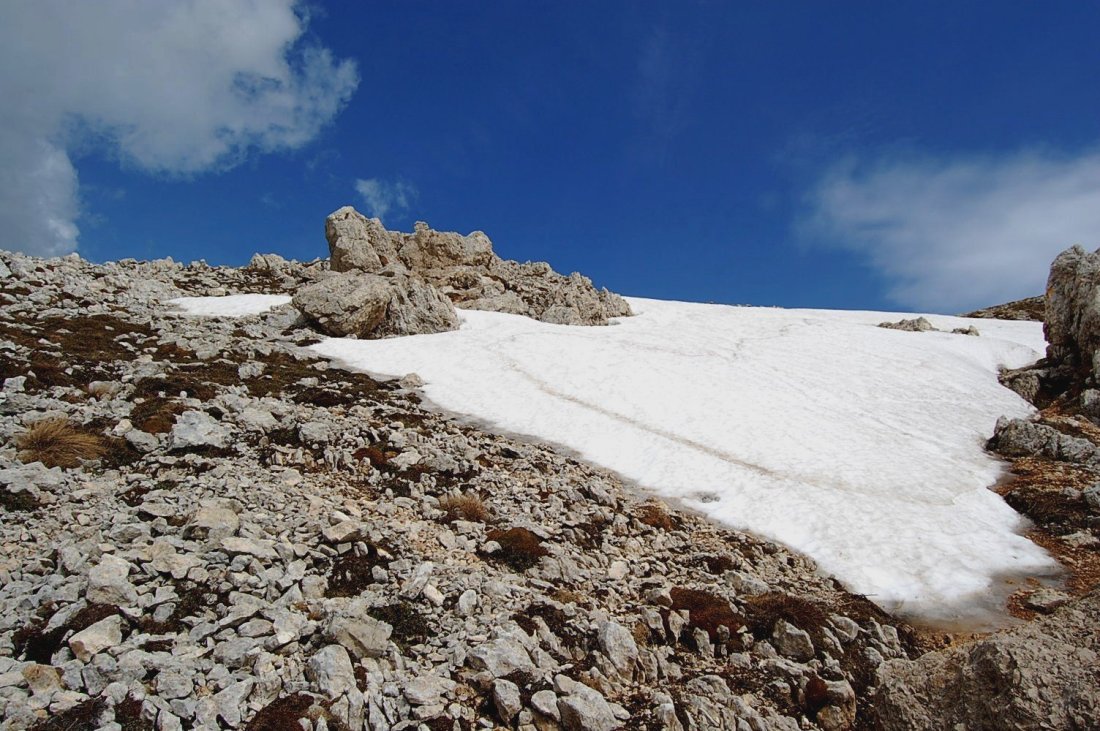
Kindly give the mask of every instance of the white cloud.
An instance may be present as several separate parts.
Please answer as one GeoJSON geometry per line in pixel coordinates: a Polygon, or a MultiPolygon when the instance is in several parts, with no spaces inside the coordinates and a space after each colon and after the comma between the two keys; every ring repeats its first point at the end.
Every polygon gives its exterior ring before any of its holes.
{"type": "Polygon", "coordinates": [[[354,61],[336,61],[327,49],[302,42],[306,19],[296,0],[184,0],[169,3],[140,0],[103,0],[93,3],[56,0],[0,3],[0,168],[0,247],[47,255],[75,250],[79,209],[77,178],[68,151],[107,146],[123,163],[154,174],[185,175],[228,169],[252,152],[295,148],[310,140],[343,107],[359,83],[354,61]]]}
{"type": "Polygon", "coordinates": [[[804,234],[865,255],[873,266],[893,283],[887,294],[900,304],[922,310],[959,311],[1043,293],[1051,260],[1061,251],[1076,243],[1091,249],[1100,246],[1100,150],[1069,157],[1045,151],[1026,151],[1004,156],[945,159],[884,158],[869,162],[848,160],[824,175],[809,196],[811,211],[803,223],[804,234]]]}
{"type": "Polygon", "coordinates": [[[401,181],[390,183],[377,178],[370,179],[356,179],[355,188],[362,198],[367,214],[372,217],[383,219],[390,210],[399,211],[407,210],[418,195],[417,189],[411,184],[401,181]]]}

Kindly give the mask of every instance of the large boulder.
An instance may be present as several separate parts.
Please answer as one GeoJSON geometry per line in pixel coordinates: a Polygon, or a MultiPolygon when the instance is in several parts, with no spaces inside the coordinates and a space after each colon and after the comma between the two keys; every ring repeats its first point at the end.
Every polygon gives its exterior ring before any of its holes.
{"type": "Polygon", "coordinates": [[[914,661],[893,659],[880,667],[878,688],[871,704],[876,722],[883,731],[912,731],[953,728],[1023,730],[1093,728],[1100,715],[1100,685],[1097,674],[1100,662],[1100,591],[1095,591],[1076,602],[1062,607],[1055,614],[968,645],[926,654],[914,661]]]}
{"type": "Polygon", "coordinates": [[[596,289],[588,278],[576,273],[566,276],[556,273],[546,262],[520,263],[499,258],[494,252],[489,238],[479,230],[467,235],[433,230],[421,221],[412,233],[387,231],[378,219],[368,219],[349,206],[332,213],[326,221],[326,237],[329,243],[331,268],[336,272],[389,273],[403,274],[421,280],[437,290],[459,307],[524,315],[555,324],[582,325],[604,325],[612,318],[632,314],[624,299],[604,289],[596,289]]]}
{"type": "Polygon", "coordinates": [[[417,222],[412,236],[397,235],[403,237],[403,244],[399,254],[406,266],[415,271],[423,271],[435,269],[447,269],[455,267],[488,267],[497,258],[493,251],[491,241],[483,232],[477,231],[465,236],[452,232],[442,232],[431,229],[425,222],[417,222]]]}
{"type": "Polygon", "coordinates": [[[1100,347],[1100,252],[1089,253],[1079,246],[1074,246],[1060,254],[1053,262],[1048,279],[1044,331],[1048,343],[1047,356],[1051,362],[1079,368],[1095,381],[1100,374],[1100,361],[1096,358],[1100,347]]]}
{"type": "Polygon", "coordinates": [[[993,436],[986,445],[989,450],[1008,458],[1031,457],[1043,457],[1053,460],[1086,465],[1100,469],[1100,449],[1087,439],[1068,435],[1049,425],[1033,421],[1001,417],[997,422],[993,436]]]}
{"type": "Polygon", "coordinates": [[[330,265],[332,270],[338,272],[356,271],[376,272],[399,261],[397,253],[401,241],[388,232],[378,219],[368,219],[349,206],[345,206],[326,217],[325,231],[330,250],[330,265]]]}
{"type": "Polygon", "coordinates": [[[1074,246],[1058,255],[1051,266],[1045,297],[1044,331],[1048,345],[1045,358],[1034,365],[1002,372],[1001,382],[1038,407],[1043,408],[1100,384],[1100,252],[1089,253],[1079,246],[1074,246]]]}
{"type": "Polygon", "coordinates": [[[452,303],[431,286],[416,278],[400,274],[388,276],[353,270],[336,274],[299,290],[293,298],[293,304],[323,333],[336,337],[379,338],[393,336],[442,332],[457,329],[459,322],[452,303]]]}

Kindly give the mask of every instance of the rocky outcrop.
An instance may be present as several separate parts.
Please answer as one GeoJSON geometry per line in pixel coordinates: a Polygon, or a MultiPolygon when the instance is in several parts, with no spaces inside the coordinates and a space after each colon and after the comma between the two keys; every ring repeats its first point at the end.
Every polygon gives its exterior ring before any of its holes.
{"type": "MultiPolygon", "coordinates": [[[[1042,409],[1056,401],[1082,400],[1079,404],[1067,404],[1087,412],[1086,393],[1100,382],[1100,252],[1089,253],[1080,246],[1074,246],[1061,253],[1052,264],[1048,278],[1044,312],[1044,333],[1048,344],[1045,358],[1032,366],[1007,371],[1002,374],[1002,383],[1042,409]]],[[[1096,417],[1100,417],[1100,408],[1093,408],[1096,417]]]]}
{"type": "Polygon", "coordinates": [[[293,304],[323,333],[336,337],[372,338],[442,332],[457,329],[459,322],[452,303],[435,289],[418,278],[402,275],[385,276],[352,270],[330,276],[303,288],[294,295],[293,304]]]}
{"type": "MultiPolygon", "coordinates": [[[[923,317],[919,317],[911,319],[904,319],[894,322],[882,322],[877,326],[881,328],[909,332],[946,332],[935,327],[930,321],[923,317]]],[[[969,326],[964,328],[955,328],[950,331],[953,334],[957,334],[975,336],[979,336],[980,332],[973,326],[969,326]]]]}
{"type": "Polygon", "coordinates": [[[1090,466],[1096,468],[1100,468],[1100,449],[1088,439],[1068,435],[1049,425],[1023,419],[1010,419],[1002,416],[996,424],[995,431],[987,446],[989,450],[1010,458],[1027,457],[1042,457],[1052,460],[1090,466]]]}
{"type": "Polygon", "coordinates": [[[1079,246],[1074,246],[1059,255],[1052,264],[1047,285],[1044,331],[1048,344],[1046,357],[1053,363],[1079,368],[1095,381],[1100,373],[1100,362],[1096,357],[1100,344],[1100,252],[1089,253],[1079,246]]]}
{"type": "Polygon", "coordinates": [[[882,731],[913,731],[957,728],[1021,730],[1094,728],[1100,712],[1100,592],[1095,592],[1050,616],[964,647],[929,653],[914,661],[889,661],[879,669],[879,688],[873,700],[874,715],[882,731]]]}
{"type": "Polygon", "coordinates": [[[557,324],[582,325],[605,325],[610,318],[629,315],[631,311],[624,299],[604,289],[597,290],[589,279],[577,273],[566,276],[556,273],[546,262],[522,263],[502,259],[493,252],[492,243],[483,232],[475,232],[464,236],[457,233],[436,231],[419,221],[412,233],[389,231],[376,219],[368,219],[351,207],[343,207],[326,219],[326,237],[329,244],[332,269],[337,272],[404,273],[418,277],[444,295],[458,307],[518,314],[557,324]]]}
{"type": "Polygon", "coordinates": [[[960,315],[962,317],[988,319],[1035,321],[1043,322],[1045,311],[1045,296],[1036,296],[980,309],[960,315]]]}

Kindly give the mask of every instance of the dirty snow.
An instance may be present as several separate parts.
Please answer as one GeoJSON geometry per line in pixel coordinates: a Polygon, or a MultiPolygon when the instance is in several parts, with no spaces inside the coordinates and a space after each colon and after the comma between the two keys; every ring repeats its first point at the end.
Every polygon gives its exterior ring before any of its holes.
{"type": "Polygon", "coordinates": [[[982,337],[886,330],[874,325],[912,314],[754,308],[629,299],[636,315],[608,327],[567,327],[499,313],[463,311],[460,331],[374,341],[330,339],[313,346],[320,353],[374,374],[400,376],[414,371],[425,380],[424,395],[442,408],[487,421],[497,428],[562,445],[668,499],[678,500],[726,524],[775,539],[815,557],[821,569],[889,609],[928,619],[966,619],[996,603],[1000,577],[1051,572],[1055,564],[1041,549],[1020,535],[1021,520],[989,487],[1002,475],[1003,465],[982,450],[999,415],[1029,415],[1030,405],[997,383],[998,366],[1021,366],[1037,359],[1044,347],[1041,324],[925,316],[941,329],[976,324],[982,337]]]}
{"type": "Polygon", "coordinates": [[[177,306],[187,314],[208,317],[242,317],[260,314],[291,302],[291,297],[280,295],[250,294],[203,297],[184,297],[168,300],[168,303],[177,306]]]}

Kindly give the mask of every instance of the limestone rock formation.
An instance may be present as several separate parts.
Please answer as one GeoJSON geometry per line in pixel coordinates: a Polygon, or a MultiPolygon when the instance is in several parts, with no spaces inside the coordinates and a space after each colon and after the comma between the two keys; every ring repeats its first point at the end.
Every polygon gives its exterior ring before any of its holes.
{"type": "Polygon", "coordinates": [[[1100,592],[1095,591],[1082,600],[1040,620],[969,645],[926,654],[916,661],[888,661],[879,671],[880,684],[872,705],[880,727],[884,731],[961,728],[980,729],[1051,729],[1092,728],[1100,714],[1100,683],[1096,674],[1100,663],[1100,592]]]}
{"type": "Polygon", "coordinates": [[[1100,467],[1100,450],[1089,440],[1068,435],[1048,425],[1027,420],[1001,417],[996,424],[994,435],[987,444],[988,449],[1009,458],[1022,457],[1044,457],[1052,460],[1087,465],[1091,467],[1100,467]]]}
{"type": "Polygon", "coordinates": [[[928,332],[937,330],[930,321],[923,317],[909,319],[905,319],[895,322],[882,322],[877,326],[881,328],[899,330],[910,332],[928,332]]]}
{"type": "Polygon", "coordinates": [[[1050,361],[1084,369],[1095,380],[1100,372],[1100,362],[1095,361],[1100,345],[1100,252],[1089,253],[1079,246],[1074,246],[1059,255],[1052,264],[1047,287],[1044,333],[1048,342],[1047,356],[1050,361]]]}
{"type": "Polygon", "coordinates": [[[351,207],[344,207],[331,214],[326,221],[326,237],[330,247],[331,267],[334,271],[376,273],[386,271],[417,276],[446,296],[458,307],[524,315],[552,323],[578,325],[604,325],[610,318],[629,315],[631,311],[624,299],[604,289],[597,290],[588,278],[576,273],[566,276],[556,273],[546,262],[522,263],[502,259],[494,253],[490,239],[480,231],[463,236],[457,233],[435,231],[420,221],[412,233],[388,231],[378,219],[368,219],[351,207]]]}
{"type": "Polygon", "coordinates": [[[403,275],[384,276],[352,270],[331,276],[301,289],[294,295],[293,304],[319,329],[329,336],[371,338],[449,331],[458,328],[458,320],[453,305],[434,288],[417,278],[403,275]]]}
{"type": "Polygon", "coordinates": [[[1100,383],[1100,251],[1091,253],[1079,246],[1073,246],[1056,257],[1050,269],[1045,298],[1044,333],[1048,342],[1046,358],[1029,367],[1007,371],[1002,375],[1002,383],[1042,409],[1066,394],[1076,394],[1100,383]]]}

